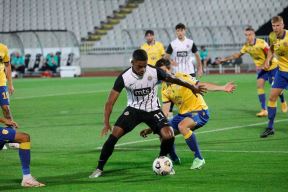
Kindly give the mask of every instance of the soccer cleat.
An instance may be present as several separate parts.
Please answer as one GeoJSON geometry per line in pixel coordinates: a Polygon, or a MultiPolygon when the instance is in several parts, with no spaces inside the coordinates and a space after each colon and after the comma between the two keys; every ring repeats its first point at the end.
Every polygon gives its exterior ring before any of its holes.
{"type": "Polygon", "coordinates": [[[103,171],[99,169],[97,169],[88,177],[91,178],[96,178],[101,176],[103,171]]]}
{"type": "Polygon", "coordinates": [[[22,180],[21,185],[23,187],[42,187],[46,185],[44,184],[39,182],[33,177],[28,177],[30,178],[24,179],[22,180]]]}
{"type": "Polygon", "coordinates": [[[274,135],[274,129],[266,128],[266,129],[260,136],[260,138],[265,138],[269,136],[270,135],[274,135]]]}
{"type": "Polygon", "coordinates": [[[204,166],[205,162],[205,161],[203,158],[202,160],[196,157],[193,162],[191,167],[190,168],[190,169],[195,170],[196,169],[200,169],[204,166]]]}
{"type": "Polygon", "coordinates": [[[287,104],[286,101],[282,103],[281,104],[281,109],[283,113],[286,113],[288,110],[287,104]]]}
{"type": "Polygon", "coordinates": [[[19,143],[8,143],[9,148],[18,149],[19,149],[19,145],[20,147],[19,143]]]}
{"type": "Polygon", "coordinates": [[[268,111],[267,110],[263,110],[263,109],[258,113],[255,115],[258,117],[267,117],[268,115],[268,111]]]}
{"type": "Polygon", "coordinates": [[[180,165],[181,163],[181,161],[179,157],[177,159],[173,160],[173,165],[180,165]]]}

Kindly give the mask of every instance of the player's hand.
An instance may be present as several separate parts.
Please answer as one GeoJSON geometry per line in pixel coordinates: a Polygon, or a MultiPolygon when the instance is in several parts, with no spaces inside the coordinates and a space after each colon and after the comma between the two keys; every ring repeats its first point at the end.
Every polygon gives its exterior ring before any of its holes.
{"type": "Polygon", "coordinates": [[[170,62],[172,66],[178,66],[178,64],[173,60],[170,61],[170,62]]]}
{"type": "Polygon", "coordinates": [[[202,68],[198,70],[197,71],[197,75],[200,79],[203,75],[203,69],[202,68]]]}
{"type": "Polygon", "coordinates": [[[147,129],[142,129],[144,130],[140,131],[140,136],[144,138],[146,138],[148,134],[152,133],[152,130],[149,128],[145,128],[147,129]]]}
{"type": "Polygon", "coordinates": [[[224,87],[224,91],[228,93],[234,93],[232,92],[236,90],[236,84],[235,86],[234,82],[228,82],[224,87]]]}
{"type": "Polygon", "coordinates": [[[264,70],[268,70],[270,67],[270,62],[266,60],[265,61],[263,67],[264,70]]]}
{"type": "Polygon", "coordinates": [[[11,120],[7,119],[3,119],[3,123],[8,126],[10,127],[17,128],[19,127],[17,123],[11,120]]]}
{"type": "Polygon", "coordinates": [[[108,132],[111,131],[111,127],[109,123],[108,125],[105,125],[101,132],[101,137],[105,135],[107,135],[108,132]]]}
{"type": "Polygon", "coordinates": [[[224,59],[226,58],[219,58],[217,65],[219,63],[220,64],[224,64],[222,63],[228,62],[224,59]]]}
{"type": "Polygon", "coordinates": [[[192,87],[195,87],[190,90],[197,96],[196,94],[201,94],[202,95],[207,92],[207,87],[206,89],[204,85],[199,85],[195,86],[192,87]]]}
{"type": "Polygon", "coordinates": [[[8,91],[10,96],[13,95],[14,91],[14,87],[15,86],[12,85],[8,86],[8,91]]]}

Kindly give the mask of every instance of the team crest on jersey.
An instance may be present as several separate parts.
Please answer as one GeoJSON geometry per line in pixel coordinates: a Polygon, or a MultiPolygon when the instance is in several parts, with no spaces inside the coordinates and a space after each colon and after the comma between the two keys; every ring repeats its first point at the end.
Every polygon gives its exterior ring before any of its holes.
{"type": "Polygon", "coordinates": [[[152,80],[152,76],[148,76],[148,80],[151,81],[152,80]]]}
{"type": "Polygon", "coordinates": [[[127,111],[123,114],[126,116],[130,115],[129,114],[129,111],[127,111]]]}
{"type": "Polygon", "coordinates": [[[7,135],[9,133],[8,130],[4,129],[3,128],[2,133],[3,135],[7,135]]]}
{"type": "Polygon", "coordinates": [[[188,44],[187,43],[186,48],[189,48],[191,46],[188,44]]]}

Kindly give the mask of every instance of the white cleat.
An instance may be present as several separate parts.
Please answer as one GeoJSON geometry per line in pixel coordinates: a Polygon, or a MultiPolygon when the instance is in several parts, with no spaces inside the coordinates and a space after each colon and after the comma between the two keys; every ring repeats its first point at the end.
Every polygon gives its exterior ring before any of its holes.
{"type": "Polygon", "coordinates": [[[203,158],[202,160],[196,157],[193,162],[191,167],[190,168],[190,169],[195,170],[196,169],[200,169],[204,166],[205,162],[205,161],[203,158]]]}
{"type": "Polygon", "coordinates": [[[18,149],[19,149],[19,145],[20,147],[19,143],[8,143],[9,148],[18,149]]]}
{"type": "MultiPolygon", "coordinates": [[[[8,149],[6,145],[3,145],[2,151],[3,150],[7,150],[8,149]]],[[[1,149],[0,148],[0,150],[1,150],[1,149]]]]}
{"type": "Polygon", "coordinates": [[[38,182],[34,177],[30,177],[26,179],[24,179],[22,180],[21,185],[23,187],[44,187],[45,185],[45,184],[38,182]]]}
{"type": "Polygon", "coordinates": [[[99,169],[97,169],[88,177],[91,178],[96,178],[101,176],[103,171],[99,169]]]}

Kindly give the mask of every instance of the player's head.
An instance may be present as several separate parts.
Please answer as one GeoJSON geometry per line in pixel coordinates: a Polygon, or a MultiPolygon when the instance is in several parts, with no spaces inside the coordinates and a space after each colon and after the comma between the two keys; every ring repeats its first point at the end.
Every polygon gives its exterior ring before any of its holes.
{"type": "Polygon", "coordinates": [[[178,24],[177,24],[175,28],[176,32],[177,38],[181,40],[185,37],[186,30],[186,26],[184,24],[180,23],[178,24]]]}
{"type": "Polygon", "coordinates": [[[250,26],[249,26],[245,28],[244,32],[245,38],[246,36],[246,40],[249,44],[253,44],[255,39],[255,30],[250,26]]]}
{"type": "Polygon", "coordinates": [[[146,70],[148,58],[146,51],[145,51],[141,49],[138,49],[133,52],[132,59],[131,64],[132,62],[132,68],[133,72],[139,76],[143,76],[146,70]]]}
{"type": "Polygon", "coordinates": [[[145,38],[147,43],[151,43],[155,40],[154,31],[152,30],[147,30],[145,33],[145,38]]]}
{"type": "Polygon", "coordinates": [[[284,22],[282,17],[280,16],[276,16],[271,19],[272,27],[273,30],[276,34],[278,36],[282,35],[282,34],[284,30],[284,22]]]}
{"type": "Polygon", "coordinates": [[[162,58],[163,59],[159,59],[156,63],[155,66],[162,69],[167,72],[170,71],[171,67],[171,64],[169,60],[162,58]]]}

